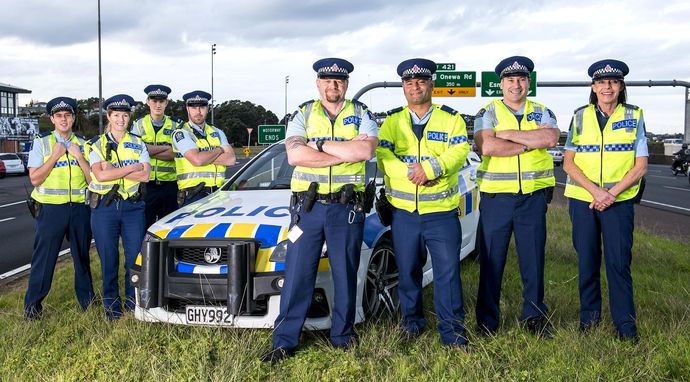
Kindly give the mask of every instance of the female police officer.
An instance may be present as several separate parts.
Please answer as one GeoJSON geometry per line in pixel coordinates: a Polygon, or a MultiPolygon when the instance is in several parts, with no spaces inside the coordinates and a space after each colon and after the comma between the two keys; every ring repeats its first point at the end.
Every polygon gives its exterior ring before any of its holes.
{"type": "Polygon", "coordinates": [[[103,303],[107,318],[111,320],[118,319],[122,314],[122,305],[118,289],[119,241],[121,235],[125,258],[125,310],[134,309],[134,290],[129,281],[129,270],[133,265],[142,243],[145,231],[144,201],[139,192],[139,183],[148,182],[150,171],[149,156],[144,143],[141,138],[127,131],[131,108],[135,102],[129,95],[119,94],[108,99],[103,103],[107,111],[108,124],[104,134],[94,137],[91,141],[90,161],[93,179],[89,185],[90,192],[89,201],[92,208],[91,226],[100,258],[103,278],[103,303]]]}
{"type": "Polygon", "coordinates": [[[565,149],[564,170],[569,174],[564,195],[569,198],[569,210],[573,228],[572,238],[579,262],[580,328],[583,332],[600,322],[601,312],[600,270],[602,251],[602,241],[609,289],[609,303],[614,324],[620,339],[637,339],[636,317],[634,308],[632,280],[630,268],[632,254],[634,209],[633,201],[640,189],[640,179],[646,173],[648,152],[642,110],[637,106],[626,104],[626,89],[623,80],[629,69],[625,63],[615,60],[602,60],[591,65],[588,72],[592,79],[590,103],[575,110],[565,149]]]}

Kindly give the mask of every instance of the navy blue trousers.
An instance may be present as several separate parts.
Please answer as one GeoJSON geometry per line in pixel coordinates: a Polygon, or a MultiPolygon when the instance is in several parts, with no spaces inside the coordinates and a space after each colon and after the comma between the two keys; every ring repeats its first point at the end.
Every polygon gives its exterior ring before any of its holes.
{"type": "Polygon", "coordinates": [[[544,302],[544,267],[546,232],[546,213],[547,207],[544,192],[540,190],[529,195],[499,193],[492,197],[485,193],[481,196],[479,225],[480,233],[480,277],[476,310],[477,322],[479,326],[491,331],[497,331],[500,321],[500,299],[502,280],[511,236],[514,232],[519,268],[523,285],[523,305],[520,320],[543,319],[548,309],[544,302]]]}
{"type": "Polygon", "coordinates": [[[151,181],[146,184],[145,209],[146,227],[148,228],[159,219],[173,212],[178,209],[177,198],[177,194],[178,190],[176,181],[165,182],[161,182],[158,185],[155,181],[151,181]]]}
{"type": "Polygon", "coordinates": [[[24,309],[26,318],[32,318],[41,313],[42,309],[41,303],[50,291],[55,267],[59,252],[64,238],[68,237],[75,270],[74,286],[78,302],[82,309],[86,309],[92,302],[94,298],[89,253],[91,234],[89,226],[90,214],[89,207],[82,203],[67,203],[65,204],[43,204],[42,209],[36,219],[34,246],[27,292],[25,296],[24,309]]]}
{"type": "Polygon", "coordinates": [[[391,228],[393,246],[397,265],[399,270],[399,285],[398,289],[402,319],[401,328],[412,333],[419,333],[425,326],[422,297],[422,284],[423,268],[426,262],[428,249],[433,267],[434,287],[434,307],[439,320],[437,328],[443,344],[467,344],[467,339],[464,324],[464,311],[459,259],[462,240],[462,231],[456,210],[425,214],[420,214],[395,208],[393,212],[391,228]]]}
{"type": "Polygon", "coordinates": [[[617,331],[623,336],[633,336],[637,334],[631,268],[634,222],[634,205],[632,201],[617,202],[602,212],[587,207],[591,203],[569,198],[569,210],[573,228],[572,239],[578,258],[578,268],[580,303],[580,325],[585,326],[597,325],[600,320],[602,306],[600,273],[602,253],[602,243],[609,291],[609,302],[612,318],[617,331]]]}
{"type": "Polygon", "coordinates": [[[135,296],[134,289],[130,282],[130,271],[141,248],[145,232],[144,202],[140,201],[133,203],[127,200],[116,200],[106,207],[102,200],[97,207],[92,209],[91,224],[96,246],[101,262],[103,285],[103,303],[107,318],[112,319],[118,319],[122,314],[122,301],[120,297],[118,283],[119,253],[119,242],[121,237],[124,251],[125,299],[125,309],[129,311],[134,309],[135,303],[135,296]]]}
{"type": "Polygon", "coordinates": [[[288,243],[285,267],[285,282],[281,293],[280,312],[276,320],[273,335],[273,347],[291,350],[298,346],[300,334],[309,308],[311,304],[322,246],[325,240],[334,286],[334,298],[331,309],[331,327],[330,334],[331,342],[336,346],[348,344],[352,339],[356,308],[357,288],[357,274],[362,243],[364,216],[363,212],[355,213],[353,204],[324,204],[316,202],[308,214],[299,205],[291,211],[298,216],[297,226],[303,231],[302,235],[293,242],[288,243]]]}

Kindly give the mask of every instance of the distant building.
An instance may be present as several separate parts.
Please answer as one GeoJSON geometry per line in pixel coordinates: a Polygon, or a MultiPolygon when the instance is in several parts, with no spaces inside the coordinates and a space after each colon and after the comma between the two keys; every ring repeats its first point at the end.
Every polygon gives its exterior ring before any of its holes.
{"type": "Polygon", "coordinates": [[[0,83],[0,117],[16,117],[18,109],[17,108],[17,94],[30,94],[31,90],[24,89],[7,84],[3,83],[0,83]]]}
{"type": "Polygon", "coordinates": [[[10,152],[25,151],[33,138],[38,132],[38,118],[31,118],[21,117],[18,115],[17,94],[30,94],[31,90],[24,89],[0,82],[0,151],[5,152],[10,152]]]}

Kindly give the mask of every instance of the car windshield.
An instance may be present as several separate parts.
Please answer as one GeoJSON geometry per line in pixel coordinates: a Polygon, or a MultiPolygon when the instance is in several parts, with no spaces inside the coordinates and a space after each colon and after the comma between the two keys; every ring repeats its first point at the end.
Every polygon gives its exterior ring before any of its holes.
{"type": "MultiPolygon", "coordinates": [[[[262,152],[251,164],[241,170],[232,182],[227,183],[223,188],[224,191],[251,190],[286,189],[290,189],[290,183],[294,167],[288,163],[284,144],[275,144],[262,152]]],[[[383,174],[376,171],[376,160],[375,158],[366,163],[366,183],[376,174],[377,179],[377,183],[382,183],[383,174]]]]}
{"type": "Polygon", "coordinates": [[[19,158],[17,155],[13,154],[0,154],[0,160],[19,160],[19,158]]]}

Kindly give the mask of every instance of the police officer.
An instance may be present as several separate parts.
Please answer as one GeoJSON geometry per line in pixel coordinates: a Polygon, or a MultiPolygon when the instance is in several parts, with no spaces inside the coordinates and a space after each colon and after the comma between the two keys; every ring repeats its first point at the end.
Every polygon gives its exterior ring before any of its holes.
{"type": "Polygon", "coordinates": [[[313,68],[317,73],[316,85],[321,99],[304,102],[292,116],[288,124],[285,144],[289,163],[295,167],[291,183],[293,194],[291,206],[292,219],[285,266],[285,283],[281,293],[280,312],[274,324],[273,349],[261,357],[261,361],[275,363],[294,354],[313,294],[318,265],[324,241],[326,242],[334,286],[334,301],[332,306],[330,340],[334,347],[347,349],[355,344],[354,322],[359,259],[362,242],[364,216],[362,205],[366,161],[372,158],[377,142],[377,126],[365,104],[345,99],[349,76],[354,68],[350,62],[339,58],[325,58],[314,62],[313,68]]]}
{"type": "Polygon", "coordinates": [[[68,237],[75,270],[75,290],[80,308],[85,309],[90,305],[94,298],[90,268],[89,249],[91,240],[89,226],[90,215],[88,207],[84,203],[85,190],[90,179],[89,166],[83,155],[84,138],[72,132],[77,104],[74,99],[66,97],[57,97],[47,103],[47,111],[55,130],[40,135],[34,142],[28,158],[29,176],[34,189],[31,195],[36,220],[34,248],[28,285],[24,303],[24,316],[28,321],[40,318],[42,311],[42,301],[49,292],[58,255],[64,236],[68,237]]]}
{"type": "Polygon", "coordinates": [[[168,104],[168,97],[171,91],[169,87],[162,85],[149,85],[143,90],[147,95],[146,103],[150,110],[149,114],[133,122],[131,132],[141,137],[145,143],[151,160],[152,170],[150,176],[150,182],[146,184],[144,196],[146,221],[146,227],[150,226],[158,219],[172,212],[178,208],[177,201],[177,188],[174,156],[172,146],[172,133],[182,122],[176,118],[165,115],[165,109],[168,104]]]}
{"type": "Polygon", "coordinates": [[[144,203],[140,190],[140,183],[148,183],[151,168],[149,156],[144,141],[138,136],[127,131],[130,120],[130,112],[135,102],[129,95],[119,94],[105,100],[103,106],[107,111],[108,123],[104,134],[94,137],[91,141],[90,159],[92,175],[92,180],[89,186],[89,203],[92,209],[91,226],[100,258],[103,278],[103,300],[106,316],[109,320],[117,320],[122,314],[122,302],[119,294],[118,279],[119,255],[119,243],[121,238],[124,251],[125,311],[134,310],[134,289],[130,282],[129,272],[141,247],[145,231],[144,203]]]}
{"type": "Polygon", "coordinates": [[[601,317],[601,293],[600,272],[602,252],[602,243],[609,291],[609,303],[614,325],[620,338],[636,340],[638,336],[630,266],[632,254],[634,219],[634,200],[640,191],[640,180],[647,170],[648,152],[642,109],[626,103],[626,91],[624,77],[630,71],[626,64],[617,60],[604,60],[593,63],[587,70],[592,80],[589,104],[575,110],[565,147],[564,168],[568,176],[564,195],[569,198],[569,210],[573,229],[572,236],[573,244],[578,256],[580,307],[580,330],[585,331],[599,324],[601,317]]]}
{"type": "Polygon", "coordinates": [[[502,60],[494,70],[499,75],[503,98],[492,101],[480,110],[475,121],[474,137],[483,158],[477,173],[481,195],[479,229],[480,233],[480,278],[476,311],[478,327],[482,334],[492,335],[498,330],[500,319],[500,292],[510,238],[514,231],[519,268],[523,282],[523,305],[520,320],[526,323],[527,329],[542,338],[552,338],[546,319],[547,307],[544,303],[544,257],[546,234],[546,209],[555,183],[552,158],[544,149],[556,145],[560,134],[554,114],[543,105],[527,99],[533,63],[528,57],[514,56],[502,60]]]}
{"type": "Polygon", "coordinates": [[[226,166],[234,165],[236,161],[235,155],[223,131],[207,123],[206,118],[208,111],[208,106],[211,95],[206,92],[197,90],[183,95],[189,120],[174,132],[173,143],[177,176],[177,184],[179,189],[177,202],[179,206],[190,204],[208,195],[218,189],[225,181],[226,166]]]}
{"type": "Polygon", "coordinates": [[[384,180],[388,199],[393,206],[391,230],[393,246],[399,271],[399,294],[402,319],[400,329],[404,338],[418,337],[425,327],[422,299],[422,276],[428,250],[433,264],[434,286],[434,305],[439,321],[438,328],[443,345],[465,347],[467,343],[459,260],[462,236],[457,210],[459,203],[458,174],[464,163],[469,150],[464,120],[458,112],[447,106],[432,104],[433,76],[437,66],[433,61],[419,58],[403,61],[396,69],[402,80],[407,106],[390,110],[381,128],[379,146],[376,151],[378,164],[385,174],[384,180]]]}

